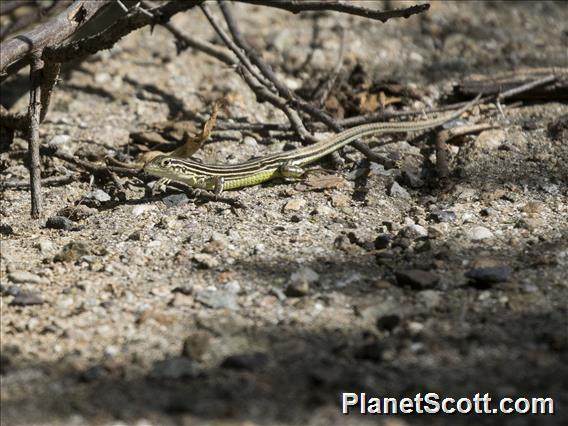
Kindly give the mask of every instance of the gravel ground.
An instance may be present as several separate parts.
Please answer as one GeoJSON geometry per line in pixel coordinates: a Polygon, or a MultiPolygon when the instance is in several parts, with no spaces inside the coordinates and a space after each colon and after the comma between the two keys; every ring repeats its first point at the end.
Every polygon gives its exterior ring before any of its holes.
{"type": "MultiPolygon", "coordinates": [[[[556,131],[568,113],[567,104],[551,102],[508,106],[502,116],[491,106],[477,107],[464,121],[492,123],[496,128],[463,139],[452,150],[454,176],[447,189],[437,190],[432,176],[430,134],[388,146],[385,153],[400,155],[401,168],[390,170],[368,164],[357,151],[347,148],[345,168],[332,172],[329,187],[276,182],[231,193],[248,207],[236,210],[220,202],[196,203],[172,191],[156,202],[144,198],[144,188],[128,185],[126,202],[114,197],[110,186],[84,175],[75,183],[44,189],[45,217],[37,222],[29,218],[29,192],[9,189],[2,192],[1,309],[1,417],[3,425],[198,424],[224,425],[445,424],[450,420],[439,416],[394,417],[342,416],[339,410],[339,392],[363,392],[377,396],[400,397],[429,392],[459,397],[488,393],[493,397],[554,397],[556,416],[476,417],[475,424],[561,424],[568,419],[568,280],[568,162],[567,129],[556,131]],[[74,222],[51,218],[66,208],[74,222]]],[[[459,77],[474,72],[488,74],[522,66],[567,66],[568,10],[561,2],[434,2],[427,14],[384,24],[328,13],[318,18],[319,32],[313,40],[313,14],[295,15],[241,4],[234,8],[248,38],[295,88],[331,69],[338,52],[337,22],[348,28],[344,70],[349,71],[359,64],[372,81],[393,80],[421,89],[433,103],[459,77]],[[317,48],[300,71],[313,46],[317,48]]],[[[66,68],[41,134],[42,141],[88,159],[128,151],[131,133],[149,128],[153,123],[208,113],[214,100],[229,94],[232,103],[223,117],[285,123],[284,115],[257,102],[235,72],[204,55],[187,50],[178,56],[170,35],[161,27],[131,34],[112,49],[66,68]]],[[[207,144],[197,156],[207,162],[234,162],[299,143],[232,132],[235,139],[207,144]]],[[[214,35],[200,12],[196,10],[172,20],[183,29],[211,40],[214,35]]],[[[26,167],[2,153],[2,179],[27,179],[26,167]]],[[[27,104],[25,76],[20,84],[2,95],[22,108],[27,104]]],[[[45,175],[65,173],[66,163],[45,158],[45,175]]],[[[451,424],[472,424],[467,416],[453,416],[451,424]]],[[[17,138],[11,149],[25,148],[25,141],[17,138]]],[[[426,106],[417,100],[408,106],[417,109],[426,106]]]]}

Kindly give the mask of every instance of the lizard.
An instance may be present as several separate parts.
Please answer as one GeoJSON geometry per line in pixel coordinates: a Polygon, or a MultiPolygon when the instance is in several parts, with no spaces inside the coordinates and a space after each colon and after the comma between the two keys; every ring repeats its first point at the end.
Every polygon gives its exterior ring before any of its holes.
{"type": "Polygon", "coordinates": [[[160,178],[155,187],[162,187],[172,181],[181,182],[195,189],[213,191],[217,196],[226,190],[234,190],[262,183],[277,178],[292,180],[302,179],[306,174],[305,166],[318,160],[347,145],[356,140],[367,136],[394,133],[405,133],[431,129],[444,124],[458,117],[475,105],[479,99],[480,95],[457,111],[435,118],[417,121],[391,122],[378,122],[360,125],[345,130],[317,143],[287,152],[273,154],[236,164],[206,164],[187,158],[183,158],[170,155],[158,155],[146,163],[144,167],[144,173],[160,178]]]}

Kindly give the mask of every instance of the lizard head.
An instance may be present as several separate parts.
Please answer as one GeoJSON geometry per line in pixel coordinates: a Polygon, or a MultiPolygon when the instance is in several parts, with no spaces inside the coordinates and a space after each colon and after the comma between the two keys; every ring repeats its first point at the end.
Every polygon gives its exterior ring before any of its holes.
{"type": "Polygon", "coordinates": [[[170,177],[171,174],[175,172],[172,166],[172,159],[165,155],[158,155],[144,165],[144,172],[150,175],[158,177],[170,177]]]}

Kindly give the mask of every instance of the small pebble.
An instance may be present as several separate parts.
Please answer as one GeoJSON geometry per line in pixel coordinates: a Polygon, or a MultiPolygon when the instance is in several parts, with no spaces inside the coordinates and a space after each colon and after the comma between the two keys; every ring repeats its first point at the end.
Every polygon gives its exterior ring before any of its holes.
{"type": "Polygon", "coordinates": [[[46,280],[39,276],[35,274],[31,273],[27,271],[14,271],[9,274],[8,277],[9,280],[14,283],[23,283],[38,284],[42,284],[46,283],[46,280]]]}
{"type": "Polygon", "coordinates": [[[70,135],[60,134],[61,135],[56,135],[51,138],[48,142],[47,144],[50,146],[57,147],[62,145],[66,145],[71,140],[71,136],[70,135]]]}
{"type": "Polygon", "coordinates": [[[291,274],[290,279],[285,291],[285,294],[290,297],[300,297],[304,296],[308,294],[310,289],[310,284],[317,282],[319,279],[319,274],[311,268],[307,267],[302,267],[296,271],[291,274]]]}
{"type": "Polygon", "coordinates": [[[189,202],[189,198],[186,194],[180,193],[182,194],[175,194],[169,195],[163,198],[162,201],[168,209],[169,208],[186,204],[189,202]]]}
{"type": "Polygon", "coordinates": [[[333,214],[334,212],[335,211],[331,208],[325,205],[319,205],[313,210],[312,214],[315,214],[323,216],[328,216],[333,214]]]}
{"type": "Polygon", "coordinates": [[[219,265],[219,261],[213,256],[209,254],[205,253],[198,253],[193,256],[193,260],[196,262],[198,267],[204,269],[208,269],[215,268],[219,265]]]}
{"type": "Polygon", "coordinates": [[[44,303],[44,301],[40,293],[32,291],[19,291],[15,296],[10,305],[17,306],[23,306],[40,305],[44,303]]]}
{"type": "Polygon", "coordinates": [[[257,147],[258,144],[255,138],[251,136],[245,136],[243,140],[243,143],[248,146],[253,147],[257,147]]]}
{"type": "Polygon", "coordinates": [[[86,198],[95,200],[101,202],[106,202],[111,200],[111,196],[107,193],[104,191],[100,189],[96,189],[96,190],[90,192],[85,195],[86,198]]]}
{"type": "Polygon", "coordinates": [[[391,186],[389,187],[388,191],[388,195],[389,195],[394,198],[407,199],[411,199],[411,196],[406,189],[401,186],[396,182],[393,182],[391,186]]]}
{"type": "Polygon", "coordinates": [[[54,262],[68,262],[75,261],[79,260],[82,256],[86,256],[91,254],[91,250],[89,244],[83,241],[71,241],[70,243],[66,244],[60,252],[54,256],[54,262]]]}
{"type": "Polygon", "coordinates": [[[284,205],[283,210],[284,211],[298,211],[303,209],[307,202],[303,199],[299,198],[298,199],[294,199],[290,200],[284,205]]]}
{"type": "Polygon", "coordinates": [[[210,337],[209,333],[202,331],[195,331],[187,337],[184,341],[182,345],[182,356],[183,356],[196,361],[201,361],[204,355],[209,348],[210,344],[210,337]]]}
{"type": "Polygon", "coordinates": [[[401,230],[403,236],[410,239],[415,239],[424,238],[428,237],[428,232],[426,228],[420,225],[414,224],[406,226],[402,231],[401,230]]]}
{"type": "Polygon", "coordinates": [[[52,240],[44,239],[40,239],[34,245],[42,254],[46,254],[54,250],[55,249],[55,245],[52,240]]]}
{"type": "Polygon", "coordinates": [[[241,287],[238,281],[229,281],[223,285],[223,290],[224,290],[230,293],[237,294],[241,291],[241,287]]]}
{"type": "Polygon", "coordinates": [[[500,129],[494,130],[487,130],[480,133],[477,137],[475,143],[476,146],[485,150],[490,151],[498,149],[503,143],[506,139],[506,135],[504,131],[500,129]]]}
{"type": "Polygon", "coordinates": [[[426,306],[427,309],[432,309],[439,305],[442,300],[442,298],[439,291],[431,290],[425,290],[418,293],[415,299],[420,303],[426,306]]]}
{"type": "Polygon", "coordinates": [[[448,231],[448,224],[446,223],[437,223],[439,224],[432,225],[427,227],[429,239],[430,238],[435,239],[444,237],[448,231]]]}
{"type": "Polygon", "coordinates": [[[455,212],[451,211],[443,210],[439,210],[441,211],[435,211],[430,214],[429,218],[434,221],[439,223],[442,222],[452,222],[456,220],[457,216],[455,212]]]}
{"type": "Polygon", "coordinates": [[[157,208],[155,204],[141,204],[134,206],[132,209],[132,215],[136,217],[137,216],[139,216],[148,211],[154,210],[157,208]]]}
{"type": "Polygon", "coordinates": [[[333,207],[338,208],[347,207],[349,206],[351,202],[351,198],[344,194],[338,193],[340,194],[332,194],[331,197],[331,203],[333,207]]]}
{"type": "Polygon", "coordinates": [[[218,290],[214,288],[206,288],[201,290],[196,293],[195,300],[210,308],[215,309],[227,309],[234,310],[238,309],[237,299],[235,293],[224,290],[218,290]]]}

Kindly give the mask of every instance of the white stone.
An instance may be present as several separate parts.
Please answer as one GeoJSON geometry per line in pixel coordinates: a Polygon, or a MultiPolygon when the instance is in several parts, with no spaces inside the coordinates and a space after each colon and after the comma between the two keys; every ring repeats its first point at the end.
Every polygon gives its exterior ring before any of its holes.
{"type": "Polygon", "coordinates": [[[488,239],[493,238],[493,234],[489,229],[482,226],[474,226],[467,231],[467,235],[470,239],[474,241],[488,239]]]}

